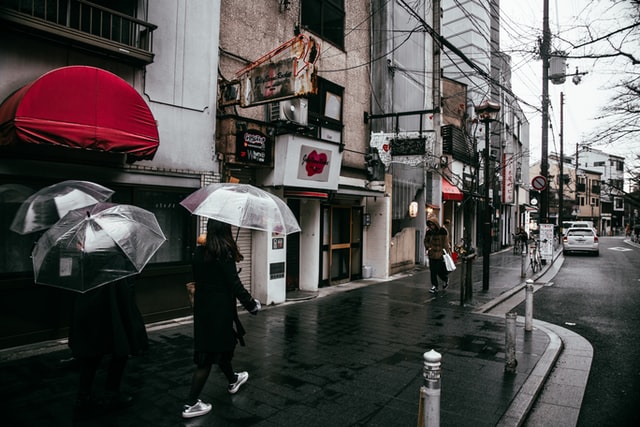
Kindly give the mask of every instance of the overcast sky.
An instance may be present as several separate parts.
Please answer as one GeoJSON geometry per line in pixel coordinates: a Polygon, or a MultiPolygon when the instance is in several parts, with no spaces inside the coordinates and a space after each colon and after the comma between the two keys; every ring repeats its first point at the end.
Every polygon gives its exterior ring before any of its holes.
{"type": "MultiPolygon", "coordinates": [[[[625,67],[630,68],[625,61],[609,60],[574,59],[568,58],[567,63],[567,73],[574,73],[576,69],[589,74],[581,76],[581,84],[575,85],[569,76],[563,85],[549,84],[550,111],[549,152],[560,152],[560,93],[564,92],[564,154],[575,153],[576,143],[582,143],[584,135],[596,127],[594,117],[598,116],[601,108],[615,93],[610,87],[612,82],[616,81],[625,67]]],[[[543,0],[524,2],[509,0],[502,0],[501,5],[501,49],[512,57],[512,80],[514,93],[528,103],[540,108],[542,89],[542,62],[537,56],[538,38],[542,36],[543,0]]],[[[584,47],[575,49],[571,45],[578,46],[585,38],[587,24],[598,35],[629,24],[626,2],[614,2],[610,0],[549,0],[549,25],[552,37],[551,51],[563,50],[572,55],[580,55],[594,48],[604,51],[605,45],[584,47]]],[[[528,106],[521,104],[530,123],[531,162],[541,159],[541,113],[528,106]]],[[[600,150],[625,157],[628,164],[636,154],[640,154],[640,140],[629,146],[594,146],[600,150]]],[[[635,46],[636,54],[640,46],[635,46]]]]}

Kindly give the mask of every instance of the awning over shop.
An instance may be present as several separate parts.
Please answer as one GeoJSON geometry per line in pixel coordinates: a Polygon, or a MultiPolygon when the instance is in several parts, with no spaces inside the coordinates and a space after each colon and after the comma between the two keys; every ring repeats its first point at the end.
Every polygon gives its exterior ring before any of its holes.
{"type": "Polygon", "coordinates": [[[0,146],[17,145],[22,143],[60,146],[126,154],[128,162],[153,158],[160,143],[156,122],[147,104],[137,91],[120,77],[101,69],[87,66],[71,66],[53,70],[14,92],[0,104],[0,146]]]}
{"type": "Polygon", "coordinates": [[[450,183],[446,178],[442,178],[442,196],[443,200],[462,201],[464,196],[462,192],[458,188],[458,187],[450,183]]]}

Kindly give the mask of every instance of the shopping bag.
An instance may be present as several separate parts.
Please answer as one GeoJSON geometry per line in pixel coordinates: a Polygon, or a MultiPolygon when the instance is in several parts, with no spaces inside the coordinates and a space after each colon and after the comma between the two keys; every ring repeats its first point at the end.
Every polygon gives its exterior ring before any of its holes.
{"type": "Polygon", "coordinates": [[[445,263],[447,271],[451,272],[455,270],[456,268],[455,262],[453,260],[451,256],[448,252],[444,251],[443,254],[443,259],[445,263]]]}

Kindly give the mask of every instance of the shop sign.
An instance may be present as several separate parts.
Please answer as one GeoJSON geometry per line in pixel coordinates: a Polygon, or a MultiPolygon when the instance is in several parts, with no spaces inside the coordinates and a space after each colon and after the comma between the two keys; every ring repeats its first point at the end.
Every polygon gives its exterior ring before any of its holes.
{"type": "Polygon", "coordinates": [[[270,156],[270,149],[271,145],[267,136],[256,130],[251,129],[238,133],[236,137],[236,160],[240,162],[260,164],[263,165],[269,165],[271,161],[270,156]]]}
{"type": "Polygon", "coordinates": [[[515,176],[514,175],[515,170],[513,158],[513,154],[505,154],[503,157],[503,162],[504,166],[503,171],[503,187],[502,192],[503,198],[502,202],[506,204],[510,204],[514,203],[515,176]]]}
{"type": "Polygon", "coordinates": [[[317,75],[315,66],[320,54],[320,47],[314,38],[301,34],[289,40],[238,72],[240,85],[238,98],[241,107],[248,107],[317,93],[317,75]]]}
{"type": "Polygon", "coordinates": [[[331,159],[332,151],[324,150],[318,147],[302,145],[300,151],[300,161],[298,167],[298,179],[305,180],[311,180],[324,182],[328,181],[331,159]]]}
{"type": "Polygon", "coordinates": [[[263,185],[295,187],[307,191],[312,189],[331,190],[337,191],[342,158],[339,145],[290,134],[278,136],[275,144],[273,160],[273,170],[265,169],[266,174],[263,179],[263,185]]]}

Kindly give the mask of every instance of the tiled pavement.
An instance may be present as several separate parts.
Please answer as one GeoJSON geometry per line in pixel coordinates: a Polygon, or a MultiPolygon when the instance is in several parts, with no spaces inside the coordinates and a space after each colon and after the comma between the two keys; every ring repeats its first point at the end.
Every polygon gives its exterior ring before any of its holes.
{"type": "MultiPolygon", "coordinates": [[[[201,398],[214,404],[212,412],[202,417],[184,421],[179,415],[191,380],[192,327],[189,318],[150,327],[150,350],[147,356],[131,359],[123,388],[135,396],[134,406],[118,413],[103,414],[79,425],[106,426],[396,426],[417,425],[419,390],[422,383],[423,353],[432,349],[442,354],[441,426],[495,426],[512,413],[529,379],[550,346],[550,335],[539,328],[527,333],[518,325],[516,349],[517,373],[505,373],[505,319],[472,312],[475,307],[497,297],[521,282],[519,264],[509,252],[492,256],[491,290],[484,292],[479,288],[479,262],[474,262],[474,304],[464,307],[459,306],[458,281],[455,272],[450,288],[435,297],[427,292],[428,271],[420,268],[387,281],[367,280],[320,290],[318,297],[265,308],[258,316],[240,315],[247,330],[247,347],[238,347],[234,361],[235,370],[248,370],[250,379],[236,395],[229,395],[221,373],[215,367],[201,398]]],[[[0,394],[5,426],[73,426],[72,413],[77,375],[65,345],[45,344],[0,352],[0,394]]],[[[102,372],[95,386],[103,384],[102,372]]]]}

